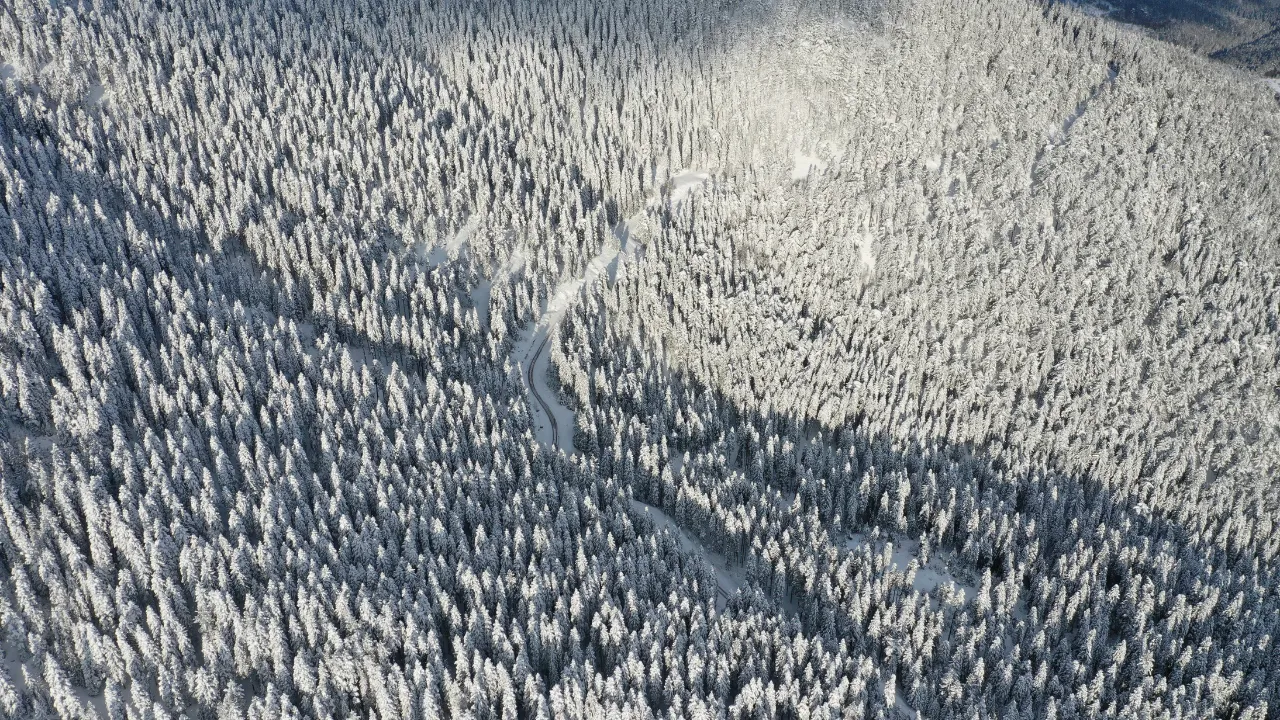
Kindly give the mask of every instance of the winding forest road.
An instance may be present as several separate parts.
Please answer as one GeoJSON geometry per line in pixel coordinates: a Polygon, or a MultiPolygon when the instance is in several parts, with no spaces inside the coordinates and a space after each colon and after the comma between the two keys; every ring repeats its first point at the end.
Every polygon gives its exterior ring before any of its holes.
{"type": "Polygon", "coordinates": [[[540,357],[545,350],[550,338],[549,331],[533,354],[525,369],[527,382],[531,393],[543,410],[550,424],[551,430],[552,446],[562,449],[559,440],[558,427],[555,416],[547,402],[538,391],[537,385],[534,381],[534,369],[540,357]]]}
{"type": "Polygon", "coordinates": [[[551,294],[541,317],[533,322],[527,339],[520,339],[519,348],[524,349],[523,342],[537,343],[527,355],[522,377],[535,401],[547,416],[551,433],[550,446],[571,454],[575,452],[573,442],[573,428],[569,428],[570,436],[566,439],[560,437],[556,411],[563,412],[567,425],[574,425],[573,413],[558,403],[555,398],[547,398],[539,391],[536,367],[546,349],[552,330],[576,301],[582,288],[605,272],[610,283],[615,282],[621,266],[632,259],[643,246],[633,239],[633,232],[646,221],[647,213],[665,204],[674,205],[686,199],[693,189],[707,181],[710,176],[706,173],[684,170],[671,177],[640,211],[617,225],[613,230],[615,242],[606,242],[597,255],[591,259],[581,276],[562,281],[551,294]],[[537,338],[540,332],[547,333],[542,339],[537,338]]]}
{"type": "Polygon", "coordinates": [[[711,561],[706,548],[697,536],[687,533],[683,527],[661,509],[645,502],[633,498],[629,501],[633,510],[638,514],[649,518],[657,528],[666,528],[675,540],[675,552],[684,562],[692,564],[695,556],[703,558],[711,566],[716,594],[721,602],[720,609],[726,608],[732,593],[737,591],[737,587],[726,590],[720,580],[720,572],[711,561]]]}

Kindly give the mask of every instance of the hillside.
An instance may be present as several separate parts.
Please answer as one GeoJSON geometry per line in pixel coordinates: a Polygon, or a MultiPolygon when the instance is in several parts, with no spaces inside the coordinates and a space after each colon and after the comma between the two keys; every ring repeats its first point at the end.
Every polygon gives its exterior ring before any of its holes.
{"type": "Polygon", "coordinates": [[[1082,0],[1077,5],[1089,14],[1147,30],[1151,35],[1264,77],[1280,76],[1280,3],[1271,0],[1082,0]]]}
{"type": "Polygon", "coordinates": [[[1271,159],[1280,151],[1280,103],[1265,83],[1077,7],[999,0],[545,2],[14,0],[0,12],[0,717],[24,718],[559,718],[563,717],[942,718],[1230,717],[1263,720],[1280,712],[1280,532],[1280,190],[1271,159]]]}

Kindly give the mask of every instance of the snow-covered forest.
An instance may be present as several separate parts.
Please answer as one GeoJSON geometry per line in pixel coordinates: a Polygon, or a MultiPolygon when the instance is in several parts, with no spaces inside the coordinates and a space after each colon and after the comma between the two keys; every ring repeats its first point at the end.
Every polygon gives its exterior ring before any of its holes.
{"type": "Polygon", "coordinates": [[[647,718],[1280,718],[1280,173],[1280,102],[1264,82],[1067,5],[1021,0],[545,0],[53,0],[8,0],[0,6],[0,710],[2,718],[647,718]]]}

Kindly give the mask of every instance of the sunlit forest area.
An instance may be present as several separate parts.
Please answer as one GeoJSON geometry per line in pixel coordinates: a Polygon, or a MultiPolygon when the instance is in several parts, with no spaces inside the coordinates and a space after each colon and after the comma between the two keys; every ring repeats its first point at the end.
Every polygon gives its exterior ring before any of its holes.
{"type": "Polygon", "coordinates": [[[1233,718],[1280,719],[1280,173],[1280,101],[1265,81],[1074,6],[1026,0],[496,1],[426,0],[7,0],[0,8],[0,710],[2,718],[535,718],[1233,718]]]}

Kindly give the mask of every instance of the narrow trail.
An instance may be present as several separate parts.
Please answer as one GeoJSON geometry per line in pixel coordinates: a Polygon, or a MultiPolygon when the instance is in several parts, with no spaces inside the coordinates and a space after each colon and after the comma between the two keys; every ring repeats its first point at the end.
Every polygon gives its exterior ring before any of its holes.
{"type": "Polygon", "coordinates": [[[526,326],[519,334],[514,354],[520,381],[529,397],[528,404],[532,417],[535,440],[545,448],[572,454],[576,451],[572,438],[573,427],[575,423],[573,411],[560,402],[556,389],[548,382],[547,373],[550,363],[548,348],[552,339],[553,326],[535,321],[526,326]],[[563,427],[569,435],[560,435],[563,427]]]}
{"type": "Polygon", "coordinates": [[[551,432],[551,443],[553,448],[565,449],[559,440],[560,436],[555,415],[552,411],[550,406],[538,390],[537,384],[534,380],[534,368],[544,351],[550,339],[550,335],[546,334],[534,352],[532,358],[526,366],[525,371],[528,384],[531,394],[543,410],[549,421],[551,432]]]}
{"type": "Polygon", "coordinates": [[[687,199],[693,189],[710,179],[707,173],[686,170],[675,174],[646,203],[643,208],[617,225],[596,256],[588,262],[581,275],[564,280],[551,292],[541,316],[527,325],[520,335],[514,353],[520,366],[520,376],[532,395],[534,408],[546,416],[550,431],[548,437],[536,423],[540,418],[535,417],[535,432],[540,443],[547,447],[569,453],[575,452],[572,439],[574,420],[573,411],[561,404],[550,386],[546,385],[545,366],[540,366],[546,356],[546,348],[554,329],[579,298],[581,290],[604,274],[610,283],[616,282],[626,266],[643,253],[643,246],[636,234],[642,235],[651,211],[666,204],[675,205],[687,199]],[[568,438],[560,435],[560,426],[567,426],[568,438]]]}
{"type": "MultiPolygon", "coordinates": [[[[721,570],[717,568],[706,548],[700,540],[686,532],[683,527],[661,509],[639,500],[631,499],[630,503],[633,510],[643,516],[649,517],[657,528],[666,528],[676,540],[676,553],[687,563],[692,563],[693,556],[697,554],[711,565],[719,609],[725,609],[731,596],[721,583],[721,570]]],[[[731,584],[735,582],[733,578],[729,578],[731,584]]]]}
{"type": "MultiPolygon", "coordinates": [[[[535,419],[535,430],[544,446],[568,453],[575,452],[572,441],[561,436],[558,415],[570,425],[573,421],[573,412],[560,404],[549,384],[542,388],[546,380],[543,363],[554,328],[577,300],[581,289],[604,273],[610,282],[616,282],[624,267],[644,251],[637,237],[651,210],[667,203],[674,205],[687,199],[692,190],[709,179],[709,174],[685,170],[672,176],[641,210],[618,224],[613,230],[613,235],[589,263],[581,275],[561,282],[551,294],[541,317],[527,326],[518,343],[515,355],[519,360],[522,380],[527,386],[535,407],[546,417],[550,432],[547,437],[535,419]]],[[[694,539],[660,509],[632,500],[634,509],[652,518],[658,528],[667,528],[676,538],[676,552],[686,562],[691,563],[694,555],[700,555],[711,564],[718,608],[726,608],[732,593],[722,585],[722,573],[700,542],[694,539]]]]}
{"type": "MultiPolygon", "coordinates": [[[[715,578],[715,591],[718,598],[719,598],[718,609],[722,610],[727,606],[730,596],[721,585],[719,579],[719,574],[713,569],[713,575],[715,578]]],[[[678,548],[676,553],[687,563],[693,562],[691,557],[678,548]]]]}
{"type": "Polygon", "coordinates": [[[1109,87],[1114,84],[1119,75],[1121,68],[1116,62],[1108,65],[1108,76],[1091,91],[1088,97],[1078,103],[1074,111],[1065,118],[1060,131],[1053,133],[1048,142],[1037,152],[1030,169],[1031,182],[1033,187],[1038,186],[1041,179],[1038,175],[1045,158],[1051,151],[1066,144],[1074,126],[1087,111],[1093,102],[1109,87]]]}
{"type": "MultiPolygon", "coordinates": [[[[729,596],[720,584],[717,577],[715,585],[715,589],[717,596],[719,599],[719,609],[723,610],[727,605],[729,600],[729,596]]],[[[682,554],[681,555],[687,562],[688,558],[682,554]]]]}

